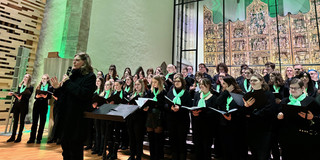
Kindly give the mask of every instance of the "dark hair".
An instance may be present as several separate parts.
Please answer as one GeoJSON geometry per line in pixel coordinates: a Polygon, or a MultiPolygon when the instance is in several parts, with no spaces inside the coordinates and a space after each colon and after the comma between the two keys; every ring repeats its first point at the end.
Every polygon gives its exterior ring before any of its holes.
{"type": "Polygon", "coordinates": [[[191,67],[193,71],[193,67],[194,66],[190,65],[188,67],[187,65],[187,69],[189,67],[191,67]]]}
{"type": "Polygon", "coordinates": [[[125,75],[126,70],[128,70],[128,73],[130,77],[131,75],[131,69],[128,67],[127,66],[124,70],[123,75],[121,79],[125,79],[126,78],[125,75]]]}
{"type": "Polygon", "coordinates": [[[301,79],[297,78],[293,78],[290,82],[290,86],[292,84],[298,84],[301,89],[304,85],[303,81],[301,79]]]}
{"type": "Polygon", "coordinates": [[[101,72],[102,75],[100,76],[104,77],[104,75],[103,71],[99,71],[96,73],[101,72]]]}
{"type": "Polygon", "coordinates": [[[186,89],[186,83],[185,79],[184,79],[182,74],[181,73],[177,73],[176,75],[175,73],[173,80],[174,78],[174,82],[177,78],[178,79],[181,81],[182,85],[182,89],[186,89]]]}
{"type": "Polygon", "coordinates": [[[109,69],[110,70],[108,71],[113,70],[113,75],[109,75],[109,72],[106,76],[106,80],[108,80],[112,78],[109,76],[113,76],[111,77],[115,80],[117,76],[117,74],[116,67],[111,67],[110,65],[109,69]]]}
{"type": "Polygon", "coordinates": [[[275,78],[275,82],[274,82],[269,81],[269,85],[273,85],[275,83],[278,85],[276,86],[283,86],[284,85],[284,81],[280,72],[276,71],[274,71],[270,74],[273,75],[275,78]]]}
{"type": "MultiPolygon", "coordinates": [[[[150,69],[147,69],[146,73],[148,74],[150,71],[152,75],[153,73],[154,75],[154,71],[153,68],[148,68],[150,69]]],[[[148,75],[147,74],[147,76],[148,76],[148,75]]]]}
{"type": "Polygon", "coordinates": [[[233,85],[234,87],[234,91],[233,89],[232,93],[242,93],[242,90],[241,89],[234,78],[232,76],[228,75],[224,77],[223,80],[224,82],[228,84],[228,86],[233,85]]]}
{"type": "Polygon", "coordinates": [[[314,84],[309,73],[305,71],[302,71],[298,76],[297,78],[301,79],[303,76],[304,78],[304,74],[306,74],[309,79],[308,86],[308,91],[311,93],[315,92],[314,91],[314,84]]]}
{"type": "Polygon", "coordinates": [[[182,70],[184,70],[188,72],[188,68],[186,67],[182,68],[182,70]]]}
{"type": "Polygon", "coordinates": [[[216,68],[217,73],[221,73],[219,71],[219,67],[223,67],[223,68],[226,74],[227,72],[228,74],[228,68],[226,64],[224,63],[219,63],[216,68]]]}
{"type": "Polygon", "coordinates": [[[124,81],[123,81],[119,79],[114,82],[114,83],[118,82],[121,86],[122,85],[124,84],[124,81]]]}
{"type": "Polygon", "coordinates": [[[270,64],[270,66],[274,71],[275,67],[275,64],[271,62],[267,62],[265,65],[265,66],[269,66],[270,64]]]}
{"type": "Polygon", "coordinates": [[[212,87],[211,80],[208,79],[208,78],[204,78],[200,80],[199,85],[201,84],[207,87],[208,89],[209,87],[210,92],[213,93],[214,93],[214,91],[212,87]]]}
{"type": "Polygon", "coordinates": [[[198,66],[202,65],[206,68],[207,68],[205,64],[204,63],[200,63],[198,66]]]}
{"type": "Polygon", "coordinates": [[[240,76],[243,72],[242,71],[243,69],[247,69],[248,67],[248,65],[246,64],[242,64],[241,67],[240,72],[240,76]]]}
{"type": "Polygon", "coordinates": [[[241,69],[248,68],[248,65],[246,64],[242,64],[241,67],[241,69]]]}
{"type": "Polygon", "coordinates": [[[85,75],[91,73],[89,72],[93,72],[93,69],[91,65],[91,60],[88,54],[84,52],[82,52],[75,54],[75,56],[73,57],[79,56],[79,57],[83,62],[84,60],[84,64],[81,66],[80,71],[82,75],[85,75]]]}
{"type": "Polygon", "coordinates": [[[104,84],[105,86],[104,78],[102,77],[97,77],[97,80],[98,78],[101,82],[100,86],[99,87],[99,93],[97,94],[99,94],[104,91],[104,84]]]}
{"type": "Polygon", "coordinates": [[[252,75],[253,78],[253,76],[258,78],[262,83],[262,90],[264,91],[268,91],[269,90],[269,86],[268,85],[265,81],[264,79],[260,74],[256,73],[252,75]]]}
{"type": "MultiPolygon", "coordinates": [[[[143,69],[142,66],[139,66],[138,69],[137,69],[135,74],[138,74],[138,76],[141,71],[144,78],[145,76],[145,74],[143,69]]],[[[140,78],[140,77],[139,76],[139,78],[140,78]]]]}
{"type": "MultiPolygon", "coordinates": [[[[129,87],[130,87],[129,93],[130,92],[134,91],[133,90],[133,78],[130,74],[129,76],[125,77],[131,79],[131,83],[129,87]]],[[[126,82],[123,87],[123,88],[127,87],[127,86],[126,82]]]]}

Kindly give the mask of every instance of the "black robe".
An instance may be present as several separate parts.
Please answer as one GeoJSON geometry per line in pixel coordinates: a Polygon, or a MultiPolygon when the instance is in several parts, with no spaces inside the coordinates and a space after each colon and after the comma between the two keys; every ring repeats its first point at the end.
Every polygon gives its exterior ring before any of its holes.
{"type": "MultiPolygon", "coordinates": [[[[320,108],[319,104],[316,103],[313,97],[308,96],[303,100],[301,102],[301,107],[307,107],[310,112],[315,116],[311,121],[301,117],[298,115],[292,118],[288,118],[284,113],[284,119],[279,120],[280,124],[280,145],[282,146],[283,154],[283,159],[286,160],[295,159],[299,159],[310,160],[319,159],[320,155],[319,153],[320,147],[319,148],[320,140],[320,121],[319,123],[320,108]],[[313,133],[304,133],[310,130],[315,130],[319,135],[310,135],[313,133]]],[[[290,98],[285,98],[282,100],[282,104],[288,104],[290,98]]]]}
{"type": "Polygon", "coordinates": [[[96,89],[96,85],[95,84],[96,80],[96,76],[91,72],[85,75],[81,75],[80,70],[73,70],[69,80],[68,80],[59,88],[54,91],[57,92],[59,99],[59,107],[63,113],[62,118],[63,123],[62,130],[62,141],[64,140],[81,142],[85,139],[86,135],[85,127],[87,122],[84,117],[84,112],[90,110],[92,107],[92,100],[93,94],[96,89]]]}
{"type": "MultiPolygon", "coordinates": [[[[222,148],[222,156],[224,160],[241,160],[246,158],[247,152],[247,147],[245,139],[245,115],[241,112],[244,108],[244,106],[239,106],[235,101],[233,99],[229,105],[229,110],[236,108],[238,110],[230,113],[231,117],[231,120],[229,120],[225,119],[223,115],[219,113],[218,122],[218,133],[219,131],[218,138],[220,139],[222,148]]],[[[227,98],[231,96],[228,91],[223,91],[223,93],[222,91],[217,99],[217,109],[221,110],[226,111],[227,98]]]]}
{"type": "MultiPolygon", "coordinates": [[[[213,137],[216,135],[217,121],[218,114],[214,111],[208,108],[210,107],[214,109],[216,105],[216,101],[217,97],[213,94],[212,95],[209,99],[205,100],[206,106],[199,114],[199,116],[191,116],[192,118],[193,141],[195,145],[196,155],[196,159],[208,160],[211,159],[211,148],[213,141],[213,137]]],[[[197,106],[200,99],[200,92],[196,92],[194,98],[193,106],[197,106]]]]}

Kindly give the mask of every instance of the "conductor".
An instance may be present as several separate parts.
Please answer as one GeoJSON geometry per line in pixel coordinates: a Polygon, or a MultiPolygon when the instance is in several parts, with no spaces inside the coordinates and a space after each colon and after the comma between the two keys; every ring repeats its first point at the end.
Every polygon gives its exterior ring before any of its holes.
{"type": "Polygon", "coordinates": [[[85,131],[86,121],[83,115],[85,111],[89,110],[91,106],[91,100],[96,87],[95,85],[96,77],[93,72],[90,58],[88,54],[82,52],[75,55],[73,61],[73,65],[70,77],[67,75],[63,75],[63,80],[59,83],[56,77],[51,78],[51,83],[54,89],[54,94],[59,96],[61,103],[62,121],[64,122],[62,127],[61,144],[63,152],[62,153],[64,160],[83,160],[83,145],[85,138],[87,132],[85,131]]]}

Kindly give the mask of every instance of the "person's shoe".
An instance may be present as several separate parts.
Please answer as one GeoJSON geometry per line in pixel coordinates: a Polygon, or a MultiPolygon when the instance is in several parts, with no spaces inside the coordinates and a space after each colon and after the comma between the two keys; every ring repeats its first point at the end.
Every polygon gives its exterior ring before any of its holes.
{"type": "Polygon", "coordinates": [[[53,139],[52,139],[48,141],[47,140],[47,144],[53,143],[57,142],[53,139]]]}
{"type": "Polygon", "coordinates": [[[98,154],[98,151],[95,151],[95,150],[90,153],[92,154],[98,154]]]}
{"type": "Polygon", "coordinates": [[[41,144],[41,140],[37,140],[36,143],[37,144],[41,144]]]}
{"type": "Polygon", "coordinates": [[[121,150],[127,150],[129,148],[127,146],[123,145],[121,148],[121,150]]]}
{"type": "Polygon", "coordinates": [[[14,142],[14,143],[18,143],[21,142],[21,137],[18,137],[14,142]]]}
{"type": "Polygon", "coordinates": [[[13,136],[11,136],[7,141],[7,142],[11,142],[15,141],[15,137],[13,136]]]}
{"type": "Polygon", "coordinates": [[[35,140],[33,140],[29,139],[27,142],[27,144],[31,144],[35,142],[35,140]]]}

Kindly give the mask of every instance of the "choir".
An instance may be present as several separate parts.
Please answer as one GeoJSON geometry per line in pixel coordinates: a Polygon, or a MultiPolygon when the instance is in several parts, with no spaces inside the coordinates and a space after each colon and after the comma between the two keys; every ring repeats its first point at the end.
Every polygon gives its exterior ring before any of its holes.
{"type": "MultiPolygon", "coordinates": [[[[41,82],[37,87],[36,99],[33,110],[33,121],[32,130],[28,143],[41,142],[48,102],[52,95],[56,100],[60,116],[54,116],[64,123],[54,122],[61,127],[56,127],[53,131],[55,136],[48,143],[56,142],[58,138],[62,139],[63,157],[82,157],[80,147],[85,142],[76,140],[85,138],[92,142],[86,143],[87,149],[92,148],[92,154],[97,154],[104,159],[117,159],[117,153],[119,149],[130,149],[130,155],[129,160],[140,160],[143,154],[143,142],[146,134],[148,138],[150,155],[150,159],[155,160],[164,159],[164,145],[167,138],[170,145],[170,157],[175,160],[187,160],[187,144],[188,134],[192,136],[194,159],[201,160],[209,160],[213,157],[225,160],[267,160],[271,159],[278,160],[291,160],[295,159],[312,160],[319,159],[320,139],[320,123],[319,76],[316,70],[305,71],[301,65],[297,64],[292,67],[287,67],[284,80],[281,73],[275,70],[275,64],[269,61],[265,66],[265,75],[260,75],[246,65],[241,65],[240,77],[234,78],[228,74],[228,67],[222,62],[217,67],[217,74],[211,77],[205,64],[199,64],[199,72],[193,73],[193,66],[182,68],[181,73],[177,73],[176,66],[169,64],[165,76],[160,66],[154,70],[150,67],[145,74],[143,68],[139,67],[133,76],[129,67],[123,71],[123,75],[120,79],[115,65],[110,65],[108,73],[104,76],[102,71],[97,72],[95,88],[89,85],[95,79],[91,71],[81,70],[81,74],[74,66],[71,77],[64,78],[63,83],[59,84],[55,78],[49,83],[49,75],[44,75],[41,82]],[[126,118],[126,123],[95,119],[92,123],[85,122],[81,113],[98,109],[100,105],[88,96],[100,96],[106,99],[114,95],[122,99],[118,101],[104,102],[111,104],[129,104],[124,99],[148,98],[155,102],[152,105],[139,109],[126,118]],[[74,126],[81,121],[89,127],[74,126]],[[37,138],[36,132],[39,116],[40,124],[37,138]],[[95,134],[83,134],[92,130],[95,134]],[[75,100],[75,104],[68,100],[75,100]],[[82,99],[74,99],[78,96],[82,99]],[[76,156],[72,154],[80,154],[76,156]]],[[[9,93],[16,97],[13,112],[15,116],[12,136],[8,141],[20,142],[25,116],[27,112],[28,100],[33,90],[30,84],[30,75],[27,74],[19,86],[18,93],[9,93]],[[14,137],[20,114],[20,130],[17,138],[14,137]]],[[[75,57],[81,59],[81,54],[75,57]]]]}

